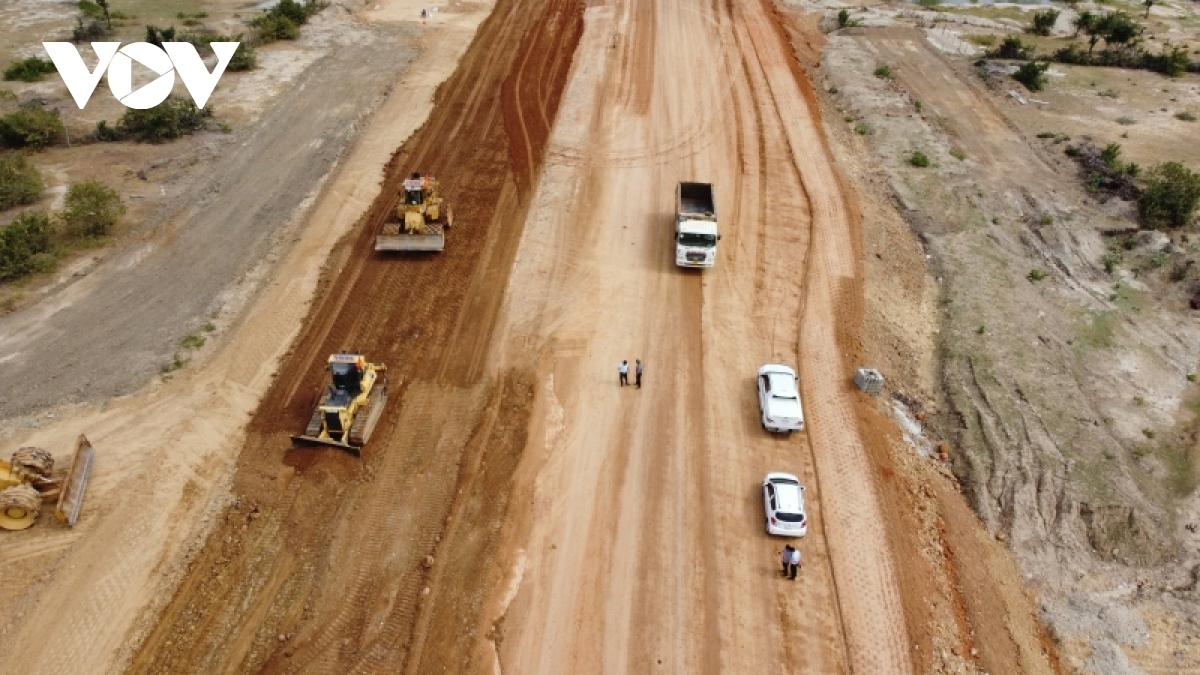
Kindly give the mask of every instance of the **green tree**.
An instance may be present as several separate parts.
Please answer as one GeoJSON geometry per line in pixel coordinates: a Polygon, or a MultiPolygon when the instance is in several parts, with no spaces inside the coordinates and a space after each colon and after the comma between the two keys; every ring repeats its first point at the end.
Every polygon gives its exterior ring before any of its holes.
{"type": "Polygon", "coordinates": [[[39,105],[23,107],[0,118],[0,143],[13,149],[25,148],[40,149],[50,146],[65,137],[65,128],[57,111],[50,111],[39,105]]]}
{"type": "Polygon", "coordinates": [[[119,194],[98,181],[90,181],[72,185],[67,192],[64,209],[59,216],[67,232],[78,237],[95,237],[107,235],[113,226],[126,211],[119,194]]]}
{"type": "Polygon", "coordinates": [[[1078,38],[1081,32],[1087,29],[1095,22],[1097,18],[1095,14],[1088,10],[1081,10],[1072,21],[1074,29],[1074,37],[1078,38]]]}
{"type": "Polygon", "coordinates": [[[22,154],[11,153],[0,156],[0,210],[35,202],[41,197],[44,187],[40,174],[34,165],[22,154]]]}
{"type": "Polygon", "coordinates": [[[117,139],[129,137],[145,142],[159,143],[192,133],[201,128],[212,115],[212,108],[199,109],[190,98],[180,98],[172,95],[157,106],[146,110],[128,109],[117,123],[115,135],[109,129],[106,134],[100,127],[97,134],[101,139],[117,139]]]}
{"type": "Polygon", "coordinates": [[[20,215],[11,223],[0,230],[0,281],[9,281],[18,279],[32,273],[52,270],[56,262],[50,252],[53,226],[48,216],[41,212],[29,212],[20,215]]]}
{"type": "Polygon", "coordinates": [[[1139,213],[1144,224],[1152,228],[1178,228],[1186,226],[1191,222],[1200,199],[1200,175],[1177,162],[1168,162],[1156,166],[1149,171],[1148,184],[1138,201],[1139,213]]]}
{"type": "Polygon", "coordinates": [[[1057,10],[1051,9],[1035,13],[1029,30],[1034,34],[1041,36],[1046,36],[1050,35],[1061,13],[1057,10]]]}
{"type": "Polygon", "coordinates": [[[1110,143],[1099,153],[1102,160],[1109,169],[1115,171],[1120,171],[1120,157],[1122,150],[1121,146],[1116,143],[1110,143]]]}
{"type": "Polygon", "coordinates": [[[1013,78],[1022,83],[1029,91],[1034,92],[1041,91],[1044,87],[1046,81],[1045,72],[1049,69],[1049,64],[1045,62],[1030,61],[1025,63],[1013,74],[1013,78]]]}

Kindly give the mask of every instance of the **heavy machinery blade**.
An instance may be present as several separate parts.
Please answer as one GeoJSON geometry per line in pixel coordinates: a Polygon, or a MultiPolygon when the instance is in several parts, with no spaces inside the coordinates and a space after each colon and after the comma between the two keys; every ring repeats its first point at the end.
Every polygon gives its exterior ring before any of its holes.
{"type": "Polygon", "coordinates": [[[318,445],[333,447],[342,449],[356,456],[361,456],[361,448],[356,446],[339,442],[331,439],[302,435],[294,435],[290,437],[296,445],[305,445],[309,446],[318,445]]]}
{"type": "Polygon", "coordinates": [[[66,476],[63,481],[55,512],[57,519],[73,527],[79,519],[85,492],[93,466],[95,450],[91,444],[82,433],[77,440],[77,446],[66,476]]]}

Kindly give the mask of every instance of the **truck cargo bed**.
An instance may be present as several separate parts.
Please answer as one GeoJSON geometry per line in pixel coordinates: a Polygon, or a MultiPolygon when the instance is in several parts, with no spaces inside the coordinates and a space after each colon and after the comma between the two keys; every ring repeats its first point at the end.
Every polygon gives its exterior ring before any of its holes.
{"type": "Polygon", "coordinates": [[[711,184],[701,183],[681,182],[679,186],[677,209],[679,216],[686,215],[696,217],[715,217],[715,202],[711,184]]]}

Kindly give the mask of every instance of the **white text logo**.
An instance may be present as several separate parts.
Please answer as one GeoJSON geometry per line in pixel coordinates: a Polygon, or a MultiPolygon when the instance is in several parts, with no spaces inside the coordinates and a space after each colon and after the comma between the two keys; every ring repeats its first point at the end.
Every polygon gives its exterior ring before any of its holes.
{"type": "Polygon", "coordinates": [[[175,72],[179,74],[197,106],[203,108],[240,43],[236,42],[210,42],[218,63],[210,74],[192,43],[182,42],[164,42],[161,47],[143,42],[130,43],[121,48],[119,42],[91,42],[98,59],[94,70],[89,70],[74,45],[68,42],[44,42],[42,43],[79,108],[83,109],[107,70],[109,88],[115,98],[129,108],[149,109],[164,101],[173,89],[175,72]],[[132,90],[132,61],[138,62],[159,76],[136,91],[132,90]]]}

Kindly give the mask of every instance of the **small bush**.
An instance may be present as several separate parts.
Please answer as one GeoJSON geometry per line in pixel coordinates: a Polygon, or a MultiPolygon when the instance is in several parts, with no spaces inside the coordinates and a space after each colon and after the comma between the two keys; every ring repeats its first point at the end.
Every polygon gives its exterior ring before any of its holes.
{"type": "Polygon", "coordinates": [[[24,155],[17,154],[0,155],[0,210],[6,209],[35,202],[41,197],[44,187],[42,179],[36,168],[24,155]]]}
{"type": "Polygon", "coordinates": [[[981,46],[988,47],[995,46],[998,37],[994,34],[987,34],[983,35],[973,34],[965,37],[968,41],[981,46]]]}
{"type": "Polygon", "coordinates": [[[852,18],[848,9],[842,8],[838,14],[838,24],[840,28],[855,27],[859,25],[859,21],[852,18]]]}
{"type": "Polygon", "coordinates": [[[181,340],[181,346],[187,349],[197,349],[202,348],[206,341],[203,336],[193,334],[189,334],[181,340]]]}
{"type": "Polygon", "coordinates": [[[18,279],[33,273],[49,271],[53,270],[55,263],[53,256],[49,254],[53,229],[52,222],[46,214],[41,212],[29,212],[19,216],[11,223],[0,230],[0,280],[7,281],[18,279]]]}
{"type": "Polygon", "coordinates": [[[1057,137],[1057,132],[1041,132],[1036,135],[1037,138],[1042,139],[1052,139],[1057,137]]]}
{"type": "Polygon", "coordinates": [[[923,168],[930,166],[930,159],[926,154],[920,151],[914,151],[909,158],[909,163],[913,166],[923,168]]]}
{"type": "Polygon", "coordinates": [[[1154,439],[1156,435],[1155,431],[1147,428],[1142,430],[1145,437],[1149,439],[1154,439]]]}
{"type": "Polygon", "coordinates": [[[103,121],[97,128],[97,138],[104,140],[117,140],[128,138],[151,143],[161,143],[201,129],[212,115],[212,108],[199,109],[190,98],[181,98],[171,95],[160,105],[145,110],[129,109],[124,113],[114,129],[109,129],[103,121]]]}
{"type": "Polygon", "coordinates": [[[104,11],[102,7],[92,0],[79,0],[78,5],[78,9],[86,16],[95,19],[104,19],[104,11]]]}
{"type": "Polygon", "coordinates": [[[1036,268],[1033,268],[1027,276],[1027,279],[1033,282],[1041,281],[1049,275],[1046,272],[1036,268]]]}
{"type": "Polygon", "coordinates": [[[1068,156],[1074,158],[1081,156],[1082,150],[1077,146],[1073,145],[1069,145],[1064,148],[1064,153],[1068,156]]]}
{"type": "Polygon", "coordinates": [[[89,181],[70,186],[66,196],[64,210],[59,215],[67,232],[75,236],[87,238],[105,236],[126,210],[118,193],[97,181],[89,181]]]}
{"type": "Polygon", "coordinates": [[[1103,255],[1102,259],[1102,263],[1107,273],[1111,274],[1115,272],[1116,268],[1123,260],[1123,253],[1118,250],[1110,250],[1103,255]]]}
{"type": "Polygon", "coordinates": [[[1188,111],[1180,111],[1175,114],[1175,118],[1184,121],[1191,122],[1196,121],[1197,118],[1196,115],[1188,111]]]}
{"type": "Polygon", "coordinates": [[[1134,403],[1139,406],[1145,406],[1145,398],[1139,395],[1133,397],[1134,403]]]}
{"type": "Polygon", "coordinates": [[[151,25],[146,25],[146,36],[144,41],[162,48],[163,42],[172,42],[176,41],[176,31],[173,25],[167,28],[161,28],[151,25]]]}
{"type": "Polygon", "coordinates": [[[1138,200],[1139,214],[1144,225],[1153,228],[1177,228],[1187,226],[1192,220],[1200,199],[1200,174],[1193,172],[1178,162],[1169,162],[1158,165],[1149,171],[1148,184],[1138,200]]]}
{"type": "Polygon", "coordinates": [[[1106,166],[1110,169],[1116,171],[1120,170],[1120,164],[1119,160],[1122,150],[1120,145],[1116,143],[1110,143],[1100,152],[1100,156],[1106,166]]]}
{"type": "Polygon", "coordinates": [[[890,66],[881,63],[874,71],[874,75],[879,78],[886,79],[892,79],[894,76],[890,66]]]}
{"type": "Polygon", "coordinates": [[[108,29],[103,21],[99,19],[92,19],[85,24],[82,17],[78,17],[76,26],[72,29],[72,41],[78,43],[95,41],[99,41],[108,35],[108,29]]]}
{"type": "Polygon", "coordinates": [[[865,123],[859,122],[854,128],[855,133],[861,135],[868,135],[871,130],[869,126],[865,123]]]}
{"type": "Polygon", "coordinates": [[[34,55],[21,61],[15,62],[4,71],[4,80],[9,81],[15,81],[34,82],[39,81],[47,74],[57,71],[52,61],[39,58],[34,55]]]}
{"type": "Polygon", "coordinates": [[[1034,92],[1041,91],[1044,87],[1046,80],[1045,73],[1049,67],[1049,63],[1031,61],[1021,65],[1012,77],[1026,87],[1029,91],[1034,92]]]}
{"type": "Polygon", "coordinates": [[[1019,37],[1015,36],[1007,36],[1003,41],[998,49],[989,55],[999,58],[1010,59],[1026,59],[1030,57],[1034,51],[1036,47],[1023,44],[1019,37]]]}
{"type": "Polygon", "coordinates": [[[1060,14],[1058,10],[1051,9],[1035,13],[1029,31],[1034,34],[1041,36],[1049,36],[1051,33],[1060,14]]]}
{"type": "Polygon", "coordinates": [[[303,4],[290,0],[282,0],[263,15],[254,19],[249,22],[252,27],[256,29],[259,41],[265,43],[277,40],[295,39],[299,33],[299,27],[307,22],[309,18],[325,7],[325,3],[314,0],[306,0],[303,4]]]}
{"type": "Polygon", "coordinates": [[[1187,376],[1187,380],[1190,382],[1196,382],[1197,380],[1197,374],[1195,373],[1189,373],[1187,376]]]}
{"type": "Polygon", "coordinates": [[[1123,126],[1130,126],[1136,124],[1137,120],[1133,118],[1127,116],[1123,116],[1116,119],[1117,123],[1123,126]]]}
{"type": "Polygon", "coordinates": [[[57,111],[50,111],[40,106],[28,106],[0,117],[0,143],[10,148],[18,149],[22,148],[41,149],[58,142],[65,137],[65,128],[57,111]]]}
{"type": "Polygon", "coordinates": [[[950,149],[950,155],[960,161],[964,161],[966,157],[965,152],[958,148],[950,149]]]}

